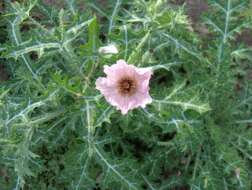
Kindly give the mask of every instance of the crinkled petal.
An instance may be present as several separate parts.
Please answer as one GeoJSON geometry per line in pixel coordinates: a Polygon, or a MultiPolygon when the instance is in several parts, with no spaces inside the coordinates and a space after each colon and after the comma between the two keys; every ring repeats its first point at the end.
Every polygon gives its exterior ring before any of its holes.
{"type": "Polygon", "coordinates": [[[119,95],[114,95],[116,94],[109,96],[105,96],[105,99],[110,103],[117,108],[118,111],[119,109],[124,116],[130,109],[128,97],[124,97],[119,95]]]}
{"type": "Polygon", "coordinates": [[[123,72],[126,68],[127,70],[127,66],[128,66],[126,62],[123,60],[118,60],[117,63],[110,66],[105,65],[104,68],[104,72],[108,75],[115,74],[113,73],[119,74],[115,72],[123,72]]]}
{"type": "Polygon", "coordinates": [[[108,96],[112,95],[116,93],[116,89],[114,85],[114,83],[113,83],[109,80],[108,79],[103,77],[99,77],[96,81],[96,89],[100,90],[101,92],[104,96],[108,96]]]}
{"type": "Polygon", "coordinates": [[[138,81],[142,81],[139,84],[139,88],[138,90],[143,93],[146,92],[150,91],[149,90],[149,83],[152,73],[151,69],[147,68],[138,68],[137,71],[138,74],[136,80],[138,81]]]}
{"type": "Polygon", "coordinates": [[[122,96],[118,93],[116,88],[113,83],[110,82],[107,78],[101,77],[96,80],[96,89],[100,90],[100,91],[104,96],[107,101],[112,105],[116,107],[117,107],[117,109],[121,110],[122,113],[125,114],[127,113],[129,109],[128,106],[128,102],[127,98],[122,96]]]}
{"type": "Polygon", "coordinates": [[[136,70],[138,74],[139,77],[140,75],[141,79],[139,80],[148,80],[149,81],[151,77],[152,73],[153,74],[151,69],[149,68],[137,68],[137,70],[136,70]]]}
{"type": "Polygon", "coordinates": [[[132,108],[135,108],[140,106],[144,108],[146,105],[151,103],[152,101],[152,99],[148,92],[145,92],[143,93],[139,91],[140,92],[137,92],[133,97],[132,95],[132,99],[131,101],[135,102],[132,104],[132,108]]]}
{"type": "Polygon", "coordinates": [[[119,102],[118,100],[119,103],[117,107],[121,112],[123,115],[127,114],[129,110],[130,110],[128,97],[124,97],[120,98],[119,102]]]}
{"type": "Polygon", "coordinates": [[[120,66],[128,66],[128,65],[125,60],[121,59],[117,61],[115,65],[114,63],[114,66],[118,65],[117,66],[119,65],[120,66]]]}
{"type": "Polygon", "coordinates": [[[122,114],[126,114],[128,111],[136,108],[139,107],[145,108],[148,103],[149,105],[152,101],[152,100],[151,96],[147,93],[142,93],[138,92],[133,96],[125,98],[123,98],[119,100],[116,101],[120,103],[116,106],[121,110],[122,114]]]}
{"type": "Polygon", "coordinates": [[[115,82],[119,80],[122,76],[126,76],[129,69],[127,63],[123,60],[118,60],[117,63],[111,66],[105,65],[104,68],[104,72],[110,80],[115,82]]]}

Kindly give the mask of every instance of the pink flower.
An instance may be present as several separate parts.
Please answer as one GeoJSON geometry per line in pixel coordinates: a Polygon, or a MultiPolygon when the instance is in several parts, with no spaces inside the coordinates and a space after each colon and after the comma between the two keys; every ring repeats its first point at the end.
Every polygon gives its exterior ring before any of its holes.
{"type": "Polygon", "coordinates": [[[138,107],[144,107],[148,104],[152,102],[152,99],[149,94],[149,81],[151,77],[152,73],[151,68],[138,68],[132,65],[128,65],[124,60],[118,60],[116,64],[110,66],[104,65],[104,71],[107,77],[99,77],[96,81],[96,87],[104,96],[107,101],[121,111],[122,114],[126,114],[128,111],[138,107]]]}

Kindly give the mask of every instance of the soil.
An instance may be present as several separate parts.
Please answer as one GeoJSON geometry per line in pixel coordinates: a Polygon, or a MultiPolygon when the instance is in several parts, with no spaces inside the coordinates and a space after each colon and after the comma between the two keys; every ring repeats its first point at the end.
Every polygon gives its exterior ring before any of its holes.
{"type": "Polygon", "coordinates": [[[199,22],[201,14],[208,10],[209,7],[206,1],[204,0],[185,0],[186,6],[187,4],[188,14],[189,16],[193,22],[194,23],[199,22]]]}
{"type": "MultiPolygon", "coordinates": [[[[187,11],[188,15],[192,22],[195,31],[201,33],[199,34],[204,36],[209,34],[208,33],[207,28],[203,27],[200,23],[200,18],[203,13],[209,9],[209,7],[208,3],[204,0],[174,0],[174,4],[175,3],[180,5],[185,3],[187,8],[187,11]]],[[[237,36],[236,42],[238,43],[242,43],[248,46],[252,46],[252,31],[247,29],[237,36]]]]}
{"type": "Polygon", "coordinates": [[[2,81],[6,81],[8,79],[8,75],[6,71],[5,70],[3,65],[0,65],[0,83],[2,81]]]}
{"type": "Polygon", "coordinates": [[[64,8],[65,4],[63,0],[43,0],[41,1],[47,5],[52,6],[59,8],[64,8]]]}
{"type": "Polygon", "coordinates": [[[237,41],[239,43],[243,43],[249,46],[252,46],[252,31],[248,29],[244,30],[239,36],[238,34],[237,41]]]}

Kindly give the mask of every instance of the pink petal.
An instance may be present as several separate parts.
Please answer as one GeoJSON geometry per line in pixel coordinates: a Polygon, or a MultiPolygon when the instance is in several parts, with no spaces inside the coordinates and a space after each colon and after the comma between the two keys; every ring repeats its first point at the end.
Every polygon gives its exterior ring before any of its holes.
{"type": "Polygon", "coordinates": [[[109,80],[108,79],[103,77],[99,77],[96,81],[96,89],[100,90],[103,95],[106,96],[110,97],[110,96],[115,94],[116,93],[116,89],[114,85],[114,83],[113,83],[109,80]]]}
{"type": "Polygon", "coordinates": [[[116,81],[120,79],[121,77],[126,75],[128,73],[126,73],[128,69],[128,67],[127,63],[123,60],[118,60],[117,63],[111,66],[109,66],[105,65],[104,68],[104,72],[111,81],[116,81]]]}

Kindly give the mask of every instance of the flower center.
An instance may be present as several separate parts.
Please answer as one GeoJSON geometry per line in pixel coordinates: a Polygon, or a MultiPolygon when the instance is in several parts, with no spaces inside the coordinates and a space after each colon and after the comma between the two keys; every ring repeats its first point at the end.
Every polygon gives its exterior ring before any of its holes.
{"type": "Polygon", "coordinates": [[[137,88],[136,82],[135,80],[127,77],[128,78],[124,78],[120,80],[119,79],[118,86],[119,92],[121,95],[125,95],[129,96],[133,95],[136,91],[136,86],[137,88]]]}

